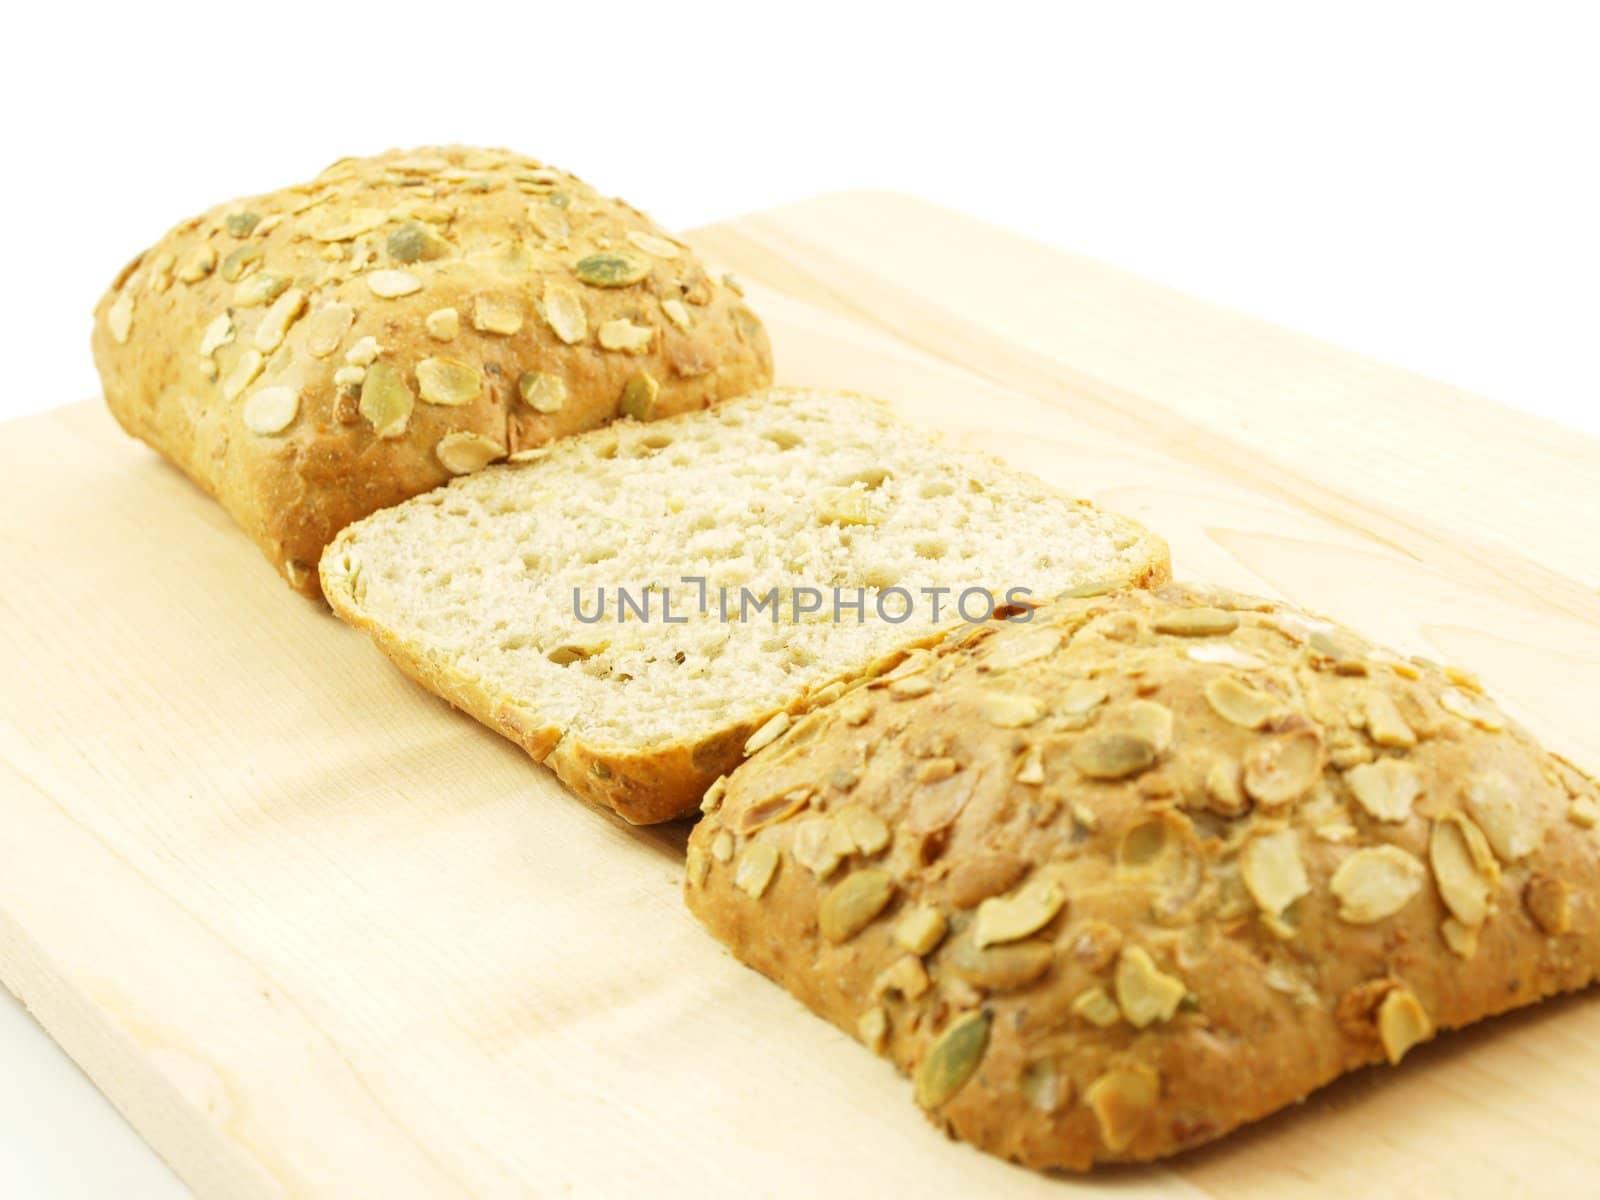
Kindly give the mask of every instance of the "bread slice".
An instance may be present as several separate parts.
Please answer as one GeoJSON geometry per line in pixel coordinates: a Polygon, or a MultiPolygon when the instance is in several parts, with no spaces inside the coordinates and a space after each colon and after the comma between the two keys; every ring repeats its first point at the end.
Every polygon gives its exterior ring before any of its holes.
{"type": "Polygon", "coordinates": [[[839,694],[833,682],[881,671],[964,618],[955,609],[964,591],[968,617],[983,620],[991,596],[1038,600],[1075,588],[1151,584],[1169,574],[1165,543],[1135,523],[1064,496],[987,456],[962,451],[899,421],[878,401],[848,394],[774,390],[709,410],[646,424],[624,423],[555,443],[526,461],[495,467],[368,517],[344,530],[320,560],[323,591],[338,616],[364,630],[409,675],[527,749],[580,795],[643,824],[692,812],[708,785],[743,759],[749,741],[777,735],[789,718],[839,694]]]}

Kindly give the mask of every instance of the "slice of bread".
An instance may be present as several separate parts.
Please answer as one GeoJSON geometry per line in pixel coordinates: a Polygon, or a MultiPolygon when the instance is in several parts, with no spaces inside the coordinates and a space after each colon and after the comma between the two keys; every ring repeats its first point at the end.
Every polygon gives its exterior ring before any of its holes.
{"type": "Polygon", "coordinates": [[[692,812],[708,785],[798,714],[836,697],[845,682],[882,672],[962,619],[983,620],[993,604],[1036,602],[1068,590],[1154,584],[1169,576],[1166,544],[1137,524],[1062,495],[987,456],[957,449],[896,419],[882,402],[847,394],[779,389],[704,411],[646,424],[626,422],[555,443],[524,461],[486,470],[356,522],[337,537],[320,561],[323,592],[339,617],[367,631],[407,674],[522,746],[582,796],[641,824],[692,812]]]}

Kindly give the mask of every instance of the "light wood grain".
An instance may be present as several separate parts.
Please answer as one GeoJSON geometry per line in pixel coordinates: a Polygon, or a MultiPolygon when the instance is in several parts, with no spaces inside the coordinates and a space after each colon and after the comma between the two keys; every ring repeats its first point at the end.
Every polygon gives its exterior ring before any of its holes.
{"type": "MultiPolygon", "coordinates": [[[[1588,994],[1495,1022],[1414,1053],[1401,1071],[1364,1071],[1288,1114],[1163,1168],[1110,1171],[1088,1184],[1027,1174],[945,1140],[925,1125],[894,1072],[725,955],[693,925],[677,896],[683,829],[635,831],[573,800],[516,749],[409,685],[362,638],[287,591],[215,506],[85,405],[7,426],[0,438],[0,547],[10,571],[0,606],[11,654],[0,694],[0,975],[196,1190],[214,1196],[683,1195],[1053,1195],[1109,1186],[1134,1196],[1531,1195],[1591,1193],[1600,1167],[1587,1113],[1600,1084],[1600,1010],[1588,994]]],[[[1413,650],[1478,668],[1515,713],[1579,762],[1600,766],[1600,597],[1600,445],[908,200],[845,195],[704,230],[700,243],[738,271],[773,330],[782,379],[885,393],[909,413],[1150,523],[1170,538],[1179,574],[1287,596],[1413,650]]]]}

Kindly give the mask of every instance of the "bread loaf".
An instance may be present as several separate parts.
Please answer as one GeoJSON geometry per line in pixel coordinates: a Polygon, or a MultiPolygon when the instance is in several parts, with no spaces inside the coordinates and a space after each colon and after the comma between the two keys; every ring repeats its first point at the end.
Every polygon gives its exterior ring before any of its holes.
{"type": "Polygon", "coordinates": [[[1150,1159],[1202,1143],[1286,1105],[1362,1063],[1399,1063],[1411,1047],[1445,1031],[1592,981],[1600,969],[1600,801],[1593,782],[1542,749],[1464,674],[1396,655],[1279,604],[1170,586],[1049,603],[1028,621],[962,630],[803,719],[711,790],[688,850],[687,899],[695,914],[742,959],[915,1077],[915,1097],[935,1123],[990,1152],[1037,1167],[1087,1168],[1096,1161],[1150,1159]]]}
{"type": "Polygon", "coordinates": [[[834,695],[831,681],[884,668],[967,614],[981,620],[1013,588],[1043,596],[1088,583],[1144,583],[1165,578],[1168,560],[1162,542],[1132,522],[1063,496],[983,455],[960,451],[895,419],[882,404],[851,395],[776,390],[650,425],[625,422],[553,444],[534,461],[495,467],[352,525],[330,545],[321,566],[325,594],[337,615],[367,631],[405,671],[543,760],[577,793],[640,823],[692,813],[707,785],[796,714],[834,695]]]}
{"type": "Polygon", "coordinates": [[[507,151],[443,147],[342,160],[308,183],[222,205],[179,225],[125,269],[97,307],[92,346],[110,408],[123,427],[170,458],[220,501],[294,587],[315,595],[317,558],[334,533],[351,521],[493,461],[605,423],[624,412],[642,419],[698,409],[769,383],[772,362],[765,332],[731,285],[709,276],[690,251],[624,202],[604,198],[573,176],[507,151]]]}

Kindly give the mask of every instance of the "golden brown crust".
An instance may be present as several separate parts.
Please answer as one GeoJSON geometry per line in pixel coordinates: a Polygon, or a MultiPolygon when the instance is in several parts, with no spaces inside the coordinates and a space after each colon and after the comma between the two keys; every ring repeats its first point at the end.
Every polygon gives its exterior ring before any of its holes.
{"type": "Polygon", "coordinates": [[[1097,1161],[1150,1159],[1196,1145],[1290,1103],[1355,1066],[1400,1057],[1418,1040],[1592,981],[1600,971],[1600,802],[1594,783],[1543,750],[1460,673],[1400,658],[1278,604],[1172,587],[1047,604],[1028,624],[981,626],[804,719],[712,791],[690,843],[687,896],[692,909],[739,957],[915,1075],[918,1099],[936,1122],[986,1150],[1033,1166],[1084,1169],[1097,1161]]]}
{"type": "Polygon", "coordinates": [[[694,256],[633,208],[535,160],[503,151],[444,146],[341,161],[307,184],[228,203],[181,224],[124,270],[97,307],[92,345],[109,406],[123,427],[169,457],[221,502],[297,590],[317,595],[317,558],[336,532],[352,521],[492,461],[607,422],[623,411],[650,418],[701,408],[766,385],[772,376],[767,334],[733,288],[708,276],[694,256]]]}

